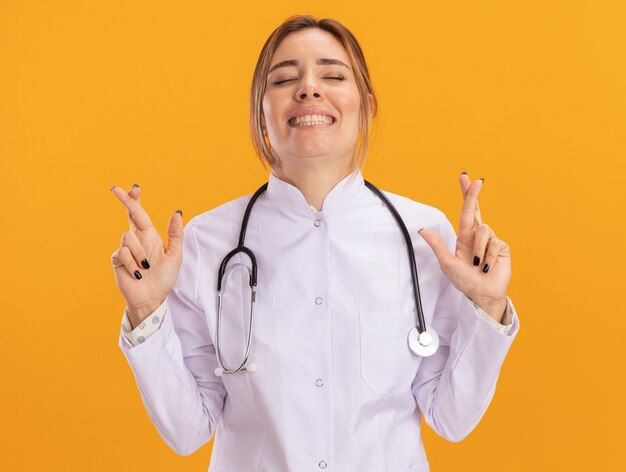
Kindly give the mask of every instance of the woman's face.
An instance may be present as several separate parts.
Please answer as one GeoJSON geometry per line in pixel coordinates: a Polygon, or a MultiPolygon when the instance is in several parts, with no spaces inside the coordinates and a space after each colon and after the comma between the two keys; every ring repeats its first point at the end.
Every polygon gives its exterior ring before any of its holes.
{"type": "Polygon", "coordinates": [[[359,127],[360,97],[348,56],[342,45],[329,33],[317,28],[309,28],[288,34],[278,46],[271,61],[263,103],[263,109],[267,135],[274,152],[279,156],[281,165],[297,164],[300,160],[327,158],[334,162],[341,159],[347,166],[352,163],[359,127]],[[293,118],[299,114],[298,121],[293,118]]]}

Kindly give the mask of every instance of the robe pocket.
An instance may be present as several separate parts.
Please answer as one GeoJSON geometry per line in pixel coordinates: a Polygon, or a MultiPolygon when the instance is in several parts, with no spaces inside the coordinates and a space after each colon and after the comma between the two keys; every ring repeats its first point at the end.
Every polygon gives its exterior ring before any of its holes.
{"type": "Polygon", "coordinates": [[[422,358],[413,353],[408,346],[408,333],[415,324],[415,313],[383,312],[361,312],[360,317],[360,362],[361,376],[372,392],[378,395],[406,392],[411,386],[422,358]]]}

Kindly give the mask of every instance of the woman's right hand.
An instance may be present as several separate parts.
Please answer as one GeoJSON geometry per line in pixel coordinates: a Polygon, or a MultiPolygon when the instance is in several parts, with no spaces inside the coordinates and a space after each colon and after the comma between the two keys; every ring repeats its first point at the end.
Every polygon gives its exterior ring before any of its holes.
{"type": "Polygon", "coordinates": [[[158,308],[173,288],[175,284],[182,261],[183,231],[182,214],[179,209],[171,216],[168,226],[168,246],[166,250],[160,236],[146,212],[139,203],[140,188],[135,185],[128,193],[119,187],[113,187],[111,191],[127,209],[131,229],[123,234],[120,247],[112,254],[111,259],[117,284],[126,302],[128,315],[133,328],[158,308]]]}

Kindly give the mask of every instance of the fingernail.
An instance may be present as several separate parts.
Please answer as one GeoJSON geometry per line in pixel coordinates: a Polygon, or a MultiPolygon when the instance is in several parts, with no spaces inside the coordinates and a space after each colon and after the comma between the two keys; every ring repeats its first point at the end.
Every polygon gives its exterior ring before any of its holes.
{"type": "Polygon", "coordinates": [[[480,178],[479,180],[483,181],[483,184],[485,179],[484,178],[480,178]]]}
{"type": "Polygon", "coordinates": [[[474,256],[473,260],[473,264],[474,266],[478,266],[480,262],[480,258],[478,256],[474,256]]]}
{"type": "Polygon", "coordinates": [[[134,273],[134,274],[137,279],[141,279],[142,277],[141,273],[137,270],[134,273]]]}
{"type": "Polygon", "coordinates": [[[489,268],[489,264],[485,264],[483,268],[483,271],[484,273],[488,272],[489,268]]]}
{"type": "Polygon", "coordinates": [[[112,186],[110,190],[112,191],[116,186],[112,186]]]}
{"type": "Polygon", "coordinates": [[[466,175],[467,174],[466,171],[462,171],[460,175],[466,175]]]}
{"type": "Polygon", "coordinates": [[[135,187],[139,188],[139,185],[135,183],[136,184],[133,184],[132,188],[136,188],[135,187]]]}
{"type": "Polygon", "coordinates": [[[148,269],[150,268],[150,264],[148,263],[147,259],[145,259],[141,261],[141,265],[142,265],[144,269],[148,269]]]}
{"type": "Polygon", "coordinates": [[[182,218],[182,210],[176,210],[176,213],[179,213],[182,218]]]}
{"type": "Polygon", "coordinates": [[[418,234],[419,233],[425,228],[421,228],[418,230],[418,234]]]}

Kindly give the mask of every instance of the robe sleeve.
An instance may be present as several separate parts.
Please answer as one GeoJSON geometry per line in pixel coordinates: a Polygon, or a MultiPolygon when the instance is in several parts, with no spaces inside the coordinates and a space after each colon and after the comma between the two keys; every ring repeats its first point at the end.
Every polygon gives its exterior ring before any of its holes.
{"type": "Polygon", "coordinates": [[[183,260],[175,286],[164,302],[164,313],[160,328],[138,345],[131,347],[120,331],[119,346],[131,368],[147,412],[162,438],[174,451],[181,455],[191,454],[211,439],[221,416],[227,391],[220,377],[215,376],[214,371],[218,365],[215,351],[204,311],[197,301],[197,292],[199,257],[199,248],[192,220],[184,228],[183,245],[183,260]]]}

